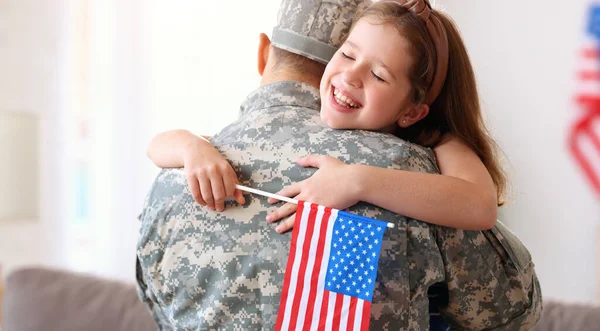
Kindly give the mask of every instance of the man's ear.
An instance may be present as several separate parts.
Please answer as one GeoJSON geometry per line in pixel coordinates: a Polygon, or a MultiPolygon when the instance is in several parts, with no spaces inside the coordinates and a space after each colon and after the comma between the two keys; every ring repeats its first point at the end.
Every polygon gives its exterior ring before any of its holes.
{"type": "Polygon", "coordinates": [[[429,111],[429,106],[425,104],[418,104],[420,105],[413,106],[400,117],[397,122],[400,127],[405,128],[410,126],[419,121],[428,115],[429,111]]]}
{"type": "Polygon", "coordinates": [[[259,75],[263,75],[268,59],[271,42],[269,38],[266,34],[262,33],[259,35],[258,56],[258,62],[257,60],[258,71],[259,75]]]}

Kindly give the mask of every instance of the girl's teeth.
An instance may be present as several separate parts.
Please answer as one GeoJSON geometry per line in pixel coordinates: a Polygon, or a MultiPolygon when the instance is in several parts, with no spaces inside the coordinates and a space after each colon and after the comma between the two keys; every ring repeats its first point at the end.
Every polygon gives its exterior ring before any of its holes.
{"type": "Polygon", "coordinates": [[[340,92],[336,89],[335,88],[333,93],[336,100],[340,105],[351,108],[357,107],[357,105],[353,102],[351,98],[347,97],[340,92]]]}

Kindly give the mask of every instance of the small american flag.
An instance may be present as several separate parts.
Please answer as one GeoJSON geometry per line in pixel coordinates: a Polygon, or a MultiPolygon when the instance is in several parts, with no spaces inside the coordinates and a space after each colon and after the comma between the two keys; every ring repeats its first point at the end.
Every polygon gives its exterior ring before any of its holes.
{"type": "Polygon", "coordinates": [[[275,330],[368,330],[371,304],[377,272],[377,266],[383,238],[388,223],[301,201],[298,205],[289,256],[275,330]]]}

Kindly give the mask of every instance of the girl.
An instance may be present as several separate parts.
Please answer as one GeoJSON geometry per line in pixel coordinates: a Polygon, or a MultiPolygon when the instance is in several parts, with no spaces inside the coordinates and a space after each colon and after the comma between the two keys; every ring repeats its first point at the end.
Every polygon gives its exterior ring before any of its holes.
{"type": "MultiPolygon", "coordinates": [[[[343,210],[359,201],[364,201],[412,218],[440,225],[470,230],[485,230],[494,226],[505,187],[505,177],[495,156],[495,145],[483,123],[473,70],[463,42],[456,27],[446,15],[432,9],[428,0],[381,1],[370,6],[359,15],[348,37],[327,66],[320,85],[322,103],[320,117],[326,125],[335,129],[360,129],[393,133],[401,138],[434,149],[441,175],[426,174],[359,165],[348,165],[332,157],[311,155],[297,161],[302,166],[320,168],[311,178],[284,188],[278,194],[343,210]]],[[[220,211],[224,209],[223,198],[232,196],[241,204],[245,199],[235,188],[237,177],[229,164],[207,140],[193,135],[186,131],[173,131],[157,135],[149,146],[148,155],[158,167],[185,167],[191,191],[198,203],[220,211]]],[[[268,222],[275,222],[295,212],[296,205],[286,204],[267,216],[268,222]]],[[[290,217],[276,227],[277,232],[288,231],[293,225],[294,218],[290,217]]]]}

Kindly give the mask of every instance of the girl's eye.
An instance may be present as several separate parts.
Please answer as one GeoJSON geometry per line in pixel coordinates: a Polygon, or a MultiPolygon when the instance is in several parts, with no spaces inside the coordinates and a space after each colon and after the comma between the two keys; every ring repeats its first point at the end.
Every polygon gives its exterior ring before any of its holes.
{"type": "Polygon", "coordinates": [[[354,60],[352,57],[343,52],[341,52],[342,56],[343,57],[347,59],[354,60]]]}
{"type": "Polygon", "coordinates": [[[378,76],[373,72],[371,70],[371,74],[373,77],[374,78],[378,81],[383,82],[385,82],[385,80],[378,76]]]}

